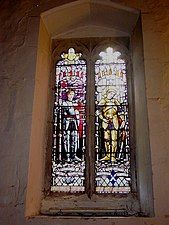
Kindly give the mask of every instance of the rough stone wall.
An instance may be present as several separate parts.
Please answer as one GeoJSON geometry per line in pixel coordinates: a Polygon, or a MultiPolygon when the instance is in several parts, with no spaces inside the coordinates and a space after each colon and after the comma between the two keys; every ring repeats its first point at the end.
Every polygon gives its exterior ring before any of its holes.
{"type": "MultiPolygon", "coordinates": [[[[22,225],[26,224],[39,225],[62,224],[98,224],[98,219],[67,219],[67,220],[45,217],[26,220],[24,216],[25,206],[25,196],[27,182],[28,162],[31,121],[34,87],[34,74],[36,62],[37,44],[37,37],[35,35],[36,24],[32,24],[30,31],[27,26],[32,22],[32,17],[28,16],[34,11],[38,22],[38,10],[40,6],[46,5],[50,8],[55,6],[61,2],[67,1],[55,0],[0,0],[0,59],[0,128],[0,162],[0,224],[5,225],[22,225]]],[[[149,121],[152,158],[154,192],[155,218],[125,218],[99,219],[99,224],[124,225],[169,225],[169,160],[169,140],[168,136],[169,114],[169,19],[169,0],[117,0],[113,2],[121,3],[127,6],[134,7],[141,10],[142,14],[146,81],[149,121]]]]}

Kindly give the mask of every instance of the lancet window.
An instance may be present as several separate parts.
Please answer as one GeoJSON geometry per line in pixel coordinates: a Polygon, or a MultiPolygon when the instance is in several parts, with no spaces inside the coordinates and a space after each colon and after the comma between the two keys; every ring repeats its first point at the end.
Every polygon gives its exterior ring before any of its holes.
{"type": "Polygon", "coordinates": [[[127,60],[122,51],[116,49],[116,45],[111,44],[103,46],[101,51],[97,51],[93,58],[93,48],[89,50],[87,56],[71,45],[60,54],[60,59],[56,61],[55,74],[55,97],[53,115],[53,138],[52,161],[52,171],[51,192],[71,194],[76,193],[99,194],[127,194],[131,192],[132,184],[130,138],[128,88],[127,60]]]}

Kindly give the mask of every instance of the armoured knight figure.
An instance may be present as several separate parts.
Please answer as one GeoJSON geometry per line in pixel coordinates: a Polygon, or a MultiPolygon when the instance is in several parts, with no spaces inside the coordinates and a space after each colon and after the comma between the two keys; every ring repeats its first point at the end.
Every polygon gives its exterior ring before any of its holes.
{"type": "Polygon", "coordinates": [[[78,132],[79,120],[79,111],[75,108],[77,105],[77,104],[74,100],[74,94],[75,96],[74,90],[70,89],[69,89],[67,93],[67,100],[63,102],[64,110],[63,126],[64,144],[65,149],[67,158],[67,161],[75,160],[80,161],[80,159],[76,156],[77,150],[79,146],[79,136],[78,132]]]}
{"type": "MultiPolygon", "coordinates": [[[[99,116],[99,117],[102,121],[102,127],[104,131],[104,141],[105,145],[106,153],[105,157],[100,160],[104,161],[105,160],[106,161],[111,160],[109,161],[113,162],[116,160],[117,142],[119,134],[119,130],[123,130],[125,124],[123,115],[118,116],[118,108],[120,105],[119,101],[116,99],[114,97],[116,93],[115,91],[111,90],[107,90],[104,98],[100,100],[99,104],[97,105],[101,106],[101,109],[97,112],[99,116]]],[[[124,137],[124,132],[123,135],[124,137]]]]}

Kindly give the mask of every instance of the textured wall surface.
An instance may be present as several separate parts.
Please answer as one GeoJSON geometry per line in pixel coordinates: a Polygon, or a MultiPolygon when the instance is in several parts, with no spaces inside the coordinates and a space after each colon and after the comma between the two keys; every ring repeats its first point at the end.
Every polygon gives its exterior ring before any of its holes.
{"type": "MultiPolygon", "coordinates": [[[[30,224],[35,225],[70,224],[98,224],[98,219],[60,219],[44,217],[43,218],[25,219],[24,215],[25,209],[25,201],[27,181],[30,135],[34,89],[37,46],[38,34],[37,30],[39,18],[40,8],[46,10],[68,1],[54,0],[1,0],[0,5],[0,95],[0,178],[0,224],[5,225],[21,225],[30,224]]],[[[169,133],[168,129],[169,121],[169,25],[169,0],[116,0],[116,2],[135,8],[140,9],[142,13],[142,17],[144,48],[146,82],[150,136],[154,192],[155,218],[125,218],[99,219],[100,225],[104,224],[117,225],[169,225],[169,139],[169,133]]]]}

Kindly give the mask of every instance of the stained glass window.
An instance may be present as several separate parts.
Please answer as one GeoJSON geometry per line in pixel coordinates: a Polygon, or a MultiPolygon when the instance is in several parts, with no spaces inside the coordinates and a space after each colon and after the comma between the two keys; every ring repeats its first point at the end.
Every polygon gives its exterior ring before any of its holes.
{"type": "Polygon", "coordinates": [[[54,123],[53,138],[52,173],[52,191],[65,192],[75,193],[76,192],[84,192],[84,188],[85,152],[85,139],[86,135],[85,130],[86,125],[85,120],[86,88],[86,62],[82,58],[82,53],[76,53],[74,48],[69,48],[68,53],[62,53],[61,55],[62,59],[56,64],[55,103],[54,112],[54,123]]]}
{"type": "Polygon", "coordinates": [[[127,83],[126,62],[119,51],[114,50],[111,46],[104,51],[99,53],[93,69],[96,73],[92,74],[88,74],[92,69],[87,70],[88,65],[84,59],[82,53],[77,52],[71,46],[67,52],[61,54],[61,58],[56,65],[56,71],[54,117],[52,163],[52,191],[72,193],[85,193],[86,181],[86,173],[90,173],[92,168],[86,168],[87,159],[95,165],[95,188],[94,192],[97,194],[126,194],[131,192],[130,159],[129,134],[128,96],[127,91],[127,83]],[[86,106],[95,108],[95,133],[90,132],[90,124],[86,124],[87,113],[86,106]],[[89,151],[94,151],[95,154],[86,155],[86,137],[93,136],[93,144],[95,141],[95,148],[91,149],[88,145],[89,151]],[[89,102],[86,102],[86,88],[91,88],[95,91],[95,95],[87,97],[95,99],[95,105],[89,105],[89,102]],[[86,86],[86,78],[94,75],[94,81],[93,85],[86,86]],[[88,126],[89,133],[86,133],[86,126],[88,126]],[[90,158],[89,155],[95,155],[95,158],[90,158]]]}
{"type": "Polygon", "coordinates": [[[121,53],[118,51],[114,51],[112,47],[108,47],[105,52],[99,52],[100,59],[97,60],[95,64],[95,100],[96,104],[95,123],[95,138],[96,160],[95,164],[96,174],[96,193],[130,193],[130,167],[129,132],[128,109],[127,84],[126,73],[126,65],[125,61],[120,57],[121,53]]]}

